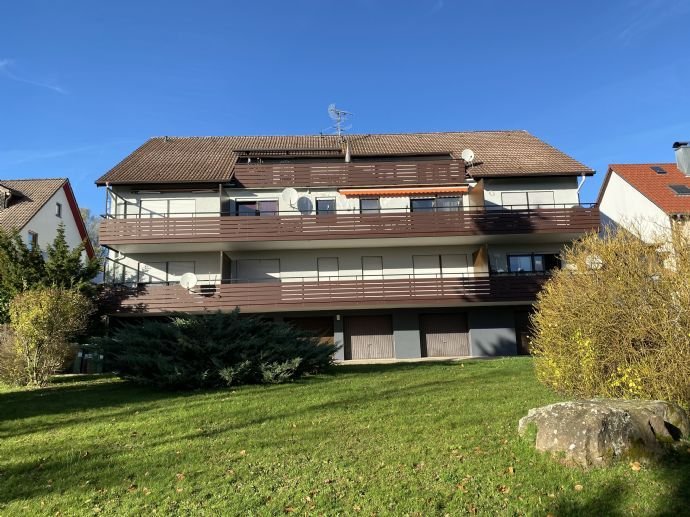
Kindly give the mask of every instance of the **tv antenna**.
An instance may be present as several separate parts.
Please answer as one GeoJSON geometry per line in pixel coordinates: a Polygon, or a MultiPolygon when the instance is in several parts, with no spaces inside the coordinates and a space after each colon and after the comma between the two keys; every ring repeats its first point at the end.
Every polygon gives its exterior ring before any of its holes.
{"type": "Polygon", "coordinates": [[[334,103],[329,105],[328,110],[329,117],[334,121],[334,125],[331,127],[335,129],[338,136],[342,136],[342,133],[352,126],[344,126],[344,125],[348,118],[353,113],[340,109],[338,109],[334,103]]]}

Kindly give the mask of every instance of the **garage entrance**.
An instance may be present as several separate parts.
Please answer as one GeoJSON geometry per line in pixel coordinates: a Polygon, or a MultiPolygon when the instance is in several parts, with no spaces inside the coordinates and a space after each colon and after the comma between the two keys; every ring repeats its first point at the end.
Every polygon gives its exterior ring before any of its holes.
{"type": "Polygon", "coordinates": [[[426,314],[420,315],[420,335],[422,343],[422,355],[426,357],[437,357],[470,356],[468,333],[467,316],[463,313],[455,313],[453,314],[426,314]]]}
{"type": "Polygon", "coordinates": [[[344,353],[345,359],[381,359],[394,357],[394,346],[392,320],[391,316],[348,316],[344,318],[345,348],[344,353]]]}

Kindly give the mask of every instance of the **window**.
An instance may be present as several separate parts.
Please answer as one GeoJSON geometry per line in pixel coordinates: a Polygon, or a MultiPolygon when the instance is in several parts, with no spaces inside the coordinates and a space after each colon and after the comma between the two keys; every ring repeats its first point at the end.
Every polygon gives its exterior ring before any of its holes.
{"type": "Polygon", "coordinates": [[[278,215],[278,204],[277,200],[262,200],[260,201],[240,201],[236,202],[236,216],[255,216],[278,215]]]}
{"type": "Polygon", "coordinates": [[[429,212],[434,211],[434,198],[427,198],[421,199],[417,198],[410,199],[411,212],[429,212]]]}
{"type": "Polygon", "coordinates": [[[553,191],[540,191],[538,192],[528,192],[528,203],[530,208],[541,208],[539,207],[553,208],[555,203],[553,191]]]}
{"type": "Polygon", "coordinates": [[[525,209],[528,207],[527,194],[526,192],[503,192],[501,195],[501,203],[505,208],[514,209],[525,209]]]}
{"type": "Polygon", "coordinates": [[[521,209],[545,207],[553,207],[555,202],[554,199],[554,191],[535,191],[533,192],[503,192],[501,195],[501,202],[503,207],[511,209],[521,209]]]}
{"type": "Polygon", "coordinates": [[[456,211],[460,210],[461,204],[461,197],[440,197],[436,199],[436,207],[438,211],[456,211]]]}
{"type": "Polygon", "coordinates": [[[360,213],[380,213],[380,202],[379,198],[364,198],[360,200],[360,213]]]}
{"type": "Polygon", "coordinates": [[[416,212],[443,211],[458,211],[461,206],[461,197],[439,197],[437,198],[412,198],[410,201],[411,211],[416,212]]]}
{"type": "Polygon", "coordinates": [[[55,215],[60,218],[62,217],[62,204],[58,202],[56,205],[55,215]]]}
{"type": "Polygon", "coordinates": [[[560,260],[557,254],[550,253],[546,254],[534,254],[512,255],[508,255],[508,268],[510,272],[545,272],[560,267],[560,260]]]}
{"type": "Polygon", "coordinates": [[[323,198],[316,200],[316,210],[317,214],[331,214],[336,212],[335,198],[323,198]]]}
{"type": "Polygon", "coordinates": [[[36,232],[30,231],[28,233],[28,241],[29,247],[32,251],[33,250],[38,248],[38,235],[36,232]]]}
{"type": "MultiPolygon", "coordinates": [[[[142,218],[182,217],[194,217],[196,214],[196,199],[180,199],[141,199],[139,212],[142,218]]],[[[130,210],[135,209],[132,206],[130,210]]]]}
{"type": "Polygon", "coordinates": [[[686,196],[690,195],[690,186],[682,185],[669,185],[669,189],[670,188],[678,195],[682,196],[686,196]]]}

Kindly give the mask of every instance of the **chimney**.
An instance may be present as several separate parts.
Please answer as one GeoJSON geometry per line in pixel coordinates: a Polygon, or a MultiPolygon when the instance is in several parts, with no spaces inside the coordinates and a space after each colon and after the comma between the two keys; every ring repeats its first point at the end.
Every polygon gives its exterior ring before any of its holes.
{"type": "Polygon", "coordinates": [[[686,175],[690,177],[690,142],[675,142],[673,146],[675,153],[677,168],[686,175]]]}

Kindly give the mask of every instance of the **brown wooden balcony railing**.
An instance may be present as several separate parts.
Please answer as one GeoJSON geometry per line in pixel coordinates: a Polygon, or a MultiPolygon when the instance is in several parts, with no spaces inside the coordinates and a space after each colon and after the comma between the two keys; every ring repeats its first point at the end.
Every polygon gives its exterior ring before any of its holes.
{"type": "Polygon", "coordinates": [[[441,306],[497,302],[533,302],[547,277],[543,275],[495,276],[480,276],[431,278],[401,277],[370,279],[318,281],[312,280],[272,282],[231,283],[197,287],[190,291],[174,284],[153,284],[134,286],[114,286],[109,288],[107,297],[113,314],[156,314],[178,312],[190,312],[195,313],[220,310],[231,310],[238,306],[243,312],[252,313],[286,311],[343,309],[376,306],[400,307],[412,305],[421,306],[441,306]]]}
{"type": "Polygon", "coordinates": [[[290,187],[395,186],[460,184],[467,182],[465,164],[463,160],[438,160],[394,162],[390,161],[372,162],[358,162],[270,164],[235,164],[233,179],[239,188],[290,187]]]}
{"type": "Polygon", "coordinates": [[[216,216],[144,218],[127,219],[106,219],[101,222],[100,241],[105,245],[131,244],[235,242],[348,239],[359,238],[431,237],[544,233],[583,233],[599,227],[599,208],[592,206],[578,206],[570,208],[549,208],[501,210],[484,209],[443,212],[414,212],[382,211],[378,213],[344,213],[321,215],[270,215],[257,217],[220,215],[216,216]]]}

